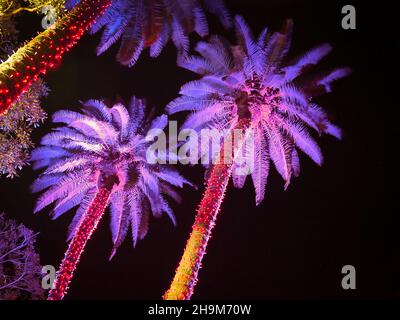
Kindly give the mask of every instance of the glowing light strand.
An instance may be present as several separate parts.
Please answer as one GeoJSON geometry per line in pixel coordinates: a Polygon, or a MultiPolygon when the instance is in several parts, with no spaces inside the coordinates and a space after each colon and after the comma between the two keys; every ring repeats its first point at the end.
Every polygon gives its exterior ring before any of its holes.
{"type": "Polygon", "coordinates": [[[68,286],[73,276],[74,271],[84,250],[86,244],[92,234],[96,229],[99,222],[104,214],[105,210],[108,205],[112,188],[104,187],[99,190],[83,219],[70,243],[67,251],[58,271],[54,284],[54,288],[49,293],[48,300],[62,300],[68,290],[68,286]]]}
{"type": "Polygon", "coordinates": [[[111,0],[84,0],[79,4],[73,10],[58,21],[53,26],[39,34],[33,39],[14,53],[5,62],[0,65],[0,115],[7,111],[12,104],[21,94],[26,92],[31,84],[38,79],[41,74],[45,74],[49,70],[54,69],[59,66],[63,55],[75,46],[86,30],[101,16],[111,3],[111,0]]]}
{"type": "MultiPolygon", "coordinates": [[[[228,183],[232,173],[233,164],[225,164],[223,152],[221,152],[220,159],[220,163],[213,166],[210,176],[206,184],[206,189],[198,209],[193,227],[182,257],[170,287],[163,296],[163,300],[189,300],[193,292],[198,279],[198,275],[201,265],[211,233],[216,221],[226,190],[228,183]]],[[[241,119],[238,123],[235,129],[240,129],[245,131],[249,128],[250,122],[248,119],[241,119]]],[[[244,139],[242,136],[242,141],[238,141],[239,150],[244,139]]],[[[220,150],[225,150],[224,145],[220,150]]]]}

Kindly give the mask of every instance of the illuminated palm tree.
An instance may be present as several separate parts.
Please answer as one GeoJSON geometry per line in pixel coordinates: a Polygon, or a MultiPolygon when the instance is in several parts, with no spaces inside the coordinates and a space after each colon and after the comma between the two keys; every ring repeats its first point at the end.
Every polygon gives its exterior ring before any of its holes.
{"type": "Polygon", "coordinates": [[[113,248],[110,259],[114,256],[116,250],[124,240],[130,227],[132,231],[133,245],[147,234],[149,215],[158,216],[165,212],[175,224],[175,217],[164,196],[169,196],[179,202],[179,198],[172,187],[182,188],[187,181],[174,170],[158,164],[148,164],[145,151],[150,146],[145,137],[149,129],[163,129],[167,124],[167,116],[163,115],[152,121],[145,118],[144,103],[133,97],[128,109],[121,104],[116,104],[109,109],[102,101],[91,100],[83,104],[82,113],[63,110],[56,112],[53,117],[53,122],[66,124],[43,137],[41,144],[32,154],[35,169],[46,168],[32,186],[32,192],[45,191],[38,200],[34,211],[37,212],[54,202],[55,204],[52,214],[53,220],[75,207],[79,205],[69,230],[69,246],[56,277],[55,286],[49,293],[49,299],[58,300],[63,298],[86,243],[95,230],[107,207],[111,208],[111,225],[113,248]]]}
{"type": "MultiPolygon", "coordinates": [[[[256,194],[256,203],[260,204],[264,197],[271,161],[285,181],[285,188],[289,185],[291,178],[298,175],[300,170],[298,148],[320,166],[324,160],[317,144],[308,132],[307,127],[314,129],[318,134],[327,133],[337,138],[341,138],[341,130],[330,122],[325,112],[311,98],[318,93],[329,92],[333,81],[349,74],[349,68],[340,68],[306,81],[300,77],[310,67],[316,64],[331,51],[331,47],[327,44],[316,47],[296,60],[295,64],[285,64],[283,61],[290,47],[292,20],[287,21],[282,32],[268,33],[268,29],[264,30],[258,39],[254,38],[242,17],[235,17],[238,45],[232,46],[224,39],[214,36],[207,42],[200,42],[195,50],[201,55],[188,58],[180,65],[203,76],[200,80],[188,83],[181,88],[181,96],[169,104],[167,109],[171,114],[182,111],[192,111],[183,127],[199,130],[203,128],[210,128],[231,133],[235,130],[244,130],[238,150],[234,156],[243,153],[246,159],[253,162],[251,174],[256,194]],[[248,148],[245,139],[251,133],[254,148],[248,148]]],[[[198,277],[198,272],[231,175],[234,185],[239,188],[243,187],[246,177],[241,170],[242,163],[235,161],[224,163],[222,155],[220,162],[211,167],[205,192],[198,210],[190,237],[170,288],[165,294],[164,299],[190,299],[198,277]]],[[[223,144],[220,152],[226,149],[223,144]]],[[[227,139],[228,143],[232,143],[232,139],[227,139]]]]}
{"type": "MultiPolygon", "coordinates": [[[[195,32],[202,37],[208,36],[208,24],[204,9],[218,16],[222,24],[228,29],[231,25],[231,18],[222,0],[112,0],[111,6],[99,20],[93,26],[91,31],[95,33],[104,28],[101,40],[97,50],[97,54],[103,53],[121,38],[120,48],[117,55],[117,61],[124,65],[133,66],[145,48],[150,48],[150,57],[157,57],[171,38],[178,50],[179,56],[185,55],[189,48],[189,34],[195,32]]],[[[67,7],[71,8],[81,1],[79,0],[67,0],[67,7]]]]}
{"type": "Polygon", "coordinates": [[[59,19],[50,27],[39,34],[25,45],[21,47],[5,61],[0,64],[0,116],[5,113],[18,98],[21,94],[26,93],[31,84],[37,80],[40,75],[44,74],[60,65],[63,55],[75,46],[88,28],[101,16],[109,5],[111,0],[82,0],[79,5],[59,19]]]}

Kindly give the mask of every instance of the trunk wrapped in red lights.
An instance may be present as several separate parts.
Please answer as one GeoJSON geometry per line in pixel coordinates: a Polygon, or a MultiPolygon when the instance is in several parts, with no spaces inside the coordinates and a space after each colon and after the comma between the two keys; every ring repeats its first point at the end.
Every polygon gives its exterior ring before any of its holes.
{"type": "MultiPolygon", "coordinates": [[[[206,189],[196,214],[195,221],[190,236],[170,287],[163,296],[163,300],[190,300],[198,279],[198,273],[201,267],[202,259],[205,254],[208,243],[225,195],[227,186],[233,170],[233,163],[228,161],[224,161],[225,153],[225,145],[221,147],[220,159],[218,164],[213,165],[208,181],[207,179],[206,189]]],[[[238,123],[235,129],[247,132],[250,126],[250,119],[241,119],[238,123]]],[[[236,142],[240,151],[245,139],[241,140],[236,142]]],[[[235,143],[234,141],[229,143],[235,143]]]]}
{"type": "Polygon", "coordinates": [[[96,196],[84,217],[69,245],[68,249],[62,262],[52,289],[49,294],[48,300],[62,300],[65,295],[74,272],[88,240],[96,229],[98,224],[103,216],[106,208],[108,205],[111,192],[111,188],[101,188],[98,192],[96,196]]]}

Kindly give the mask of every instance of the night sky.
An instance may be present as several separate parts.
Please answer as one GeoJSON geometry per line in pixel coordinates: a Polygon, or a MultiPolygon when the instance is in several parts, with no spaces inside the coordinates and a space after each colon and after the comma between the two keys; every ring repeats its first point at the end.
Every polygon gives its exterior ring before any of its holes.
{"type": "MultiPolygon", "coordinates": [[[[361,39],[366,35],[366,13],[361,5],[357,5],[357,30],[343,30],[341,26],[341,8],[348,2],[338,1],[226,0],[231,12],[243,15],[256,35],[267,25],[273,30],[278,30],[285,18],[291,17],[294,21],[294,34],[289,59],[323,42],[330,42],[335,50],[319,64],[318,70],[328,70],[333,67],[350,66],[353,70],[353,75],[335,83],[333,92],[316,99],[344,131],[343,142],[323,135],[319,140],[326,160],[321,169],[304,155],[301,155],[301,176],[293,180],[287,191],[283,190],[284,182],[275,170],[270,173],[265,201],[256,208],[254,190],[249,178],[243,190],[236,190],[230,184],[199,275],[199,281],[192,299],[346,299],[400,297],[390,277],[391,254],[385,244],[386,226],[390,223],[377,212],[373,213],[369,210],[377,205],[377,198],[371,195],[372,176],[370,151],[374,142],[369,137],[370,109],[366,79],[368,75],[368,47],[361,39]],[[341,287],[342,267],[347,264],[354,265],[357,272],[357,290],[346,290],[341,287]]],[[[83,254],[66,299],[159,299],[168,287],[184,249],[203,190],[203,170],[200,166],[192,167],[180,166],[181,172],[200,187],[198,191],[186,187],[181,193],[183,200],[181,204],[173,204],[178,223],[175,228],[167,217],[151,220],[149,234],[134,250],[129,236],[112,261],[108,262],[112,246],[108,214],[106,214],[83,254]]],[[[188,81],[196,79],[196,75],[175,66],[176,48],[170,43],[158,59],[150,59],[146,50],[135,66],[129,69],[114,62],[119,43],[98,58],[94,53],[101,34],[93,36],[86,35],[75,49],[66,55],[60,68],[46,76],[45,80],[51,91],[42,104],[49,115],[60,109],[78,110],[80,100],[104,98],[111,102],[119,97],[127,100],[133,95],[143,98],[161,114],[165,105],[177,96],[181,86],[188,81]]],[[[0,179],[1,210],[40,233],[37,245],[42,264],[58,266],[66,248],[66,230],[73,216],[72,211],[53,221],[48,217],[48,209],[36,215],[32,214],[35,197],[28,189],[37,174],[28,167],[21,172],[21,177],[13,180],[0,179]]],[[[27,40],[40,29],[41,16],[25,15],[18,20],[21,38],[27,40]]],[[[224,34],[233,40],[232,34],[223,30],[215,17],[211,17],[211,33],[224,34]]],[[[52,128],[48,119],[34,134],[35,143],[52,128]]],[[[192,46],[199,40],[192,36],[192,46]]],[[[378,161],[374,165],[378,167],[383,163],[378,161]]],[[[171,119],[184,119],[176,116],[171,119]]]]}

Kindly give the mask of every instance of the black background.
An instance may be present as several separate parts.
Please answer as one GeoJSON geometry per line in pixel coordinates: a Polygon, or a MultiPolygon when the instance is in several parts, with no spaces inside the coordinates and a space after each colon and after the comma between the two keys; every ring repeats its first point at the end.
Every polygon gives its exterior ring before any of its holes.
{"type": "MultiPolygon", "coordinates": [[[[332,299],[389,298],[400,297],[392,272],[395,268],[395,251],[390,246],[397,240],[389,232],[391,222],[378,197],[382,194],[389,195],[394,192],[383,180],[383,144],[379,143],[382,122],[375,105],[371,103],[371,96],[376,90],[374,83],[386,81],[382,70],[373,73],[369,51],[377,43],[393,46],[382,38],[373,37],[366,28],[371,25],[366,6],[354,1],[339,1],[227,0],[231,12],[243,15],[256,35],[268,24],[271,30],[278,30],[285,18],[293,17],[295,25],[290,58],[324,42],[332,43],[334,50],[319,66],[320,70],[341,66],[349,66],[354,70],[351,76],[336,83],[333,92],[318,98],[318,102],[331,114],[344,131],[344,140],[338,141],[329,136],[319,139],[326,161],[321,169],[305,156],[301,157],[302,171],[300,177],[294,180],[285,193],[283,189],[283,182],[275,171],[270,174],[266,198],[260,206],[256,207],[253,187],[248,179],[244,190],[237,190],[230,186],[208,248],[193,299],[332,299]],[[341,8],[346,4],[354,4],[357,10],[357,30],[343,30],[341,26],[341,8]],[[342,268],[346,264],[354,265],[357,271],[357,290],[346,290],[341,288],[342,268]],[[371,132],[371,127],[380,132],[376,135],[371,132]]],[[[199,192],[187,188],[182,191],[183,203],[173,206],[179,224],[174,228],[168,218],[152,219],[149,235],[134,248],[128,238],[112,261],[107,262],[112,246],[108,214],[88,244],[74,277],[67,299],[159,299],[168,287],[183,251],[203,189],[203,169],[199,167],[181,167],[182,172],[200,187],[199,192]]],[[[180,86],[189,80],[196,79],[196,75],[175,66],[176,51],[171,42],[158,59],[150,59],[147,50],[132,69],[118,65],[114,60],[118,45],[97,58],[95,50],[100,34],[85,36],[75,49],[66,55],[60,68],[45,77],[51,92],[43,104],[49,115],[60,109],[78,109],[80,100],[92,98],[116,99],[118,95],[127,100],[132,94],[145,99],[161,113],[165,105],[177,96],[180,86]]],[[[38,174],[26,167],[19,178],[12,180],[0,179],[1,210],[40,233],[38,244],[42,264],[59,265],[66,248],[65,240],[67,227],[73,216],[72,211],[53,222],[44,211],[34,216],[32,210],[36,196],[30,193],[29,186],[38,174]]],[[[22,39],[29,39],[40,27],[41,18],[25,15],[18,20],[22,39]]],[[[222,28],[213,16],[210,31],[233,37],[222,28]]],[[[51,129],[51,123],[48,119],[41,128],[35,131],[35,141],[51,129]]],[[[384,126],[389,136],[398,133],[397,127],[384,126]]],[[[378,50],[382,60],[386,58],[383,47],[378,50]]],[[[198,38],[192,37],[192,46],[198,38]]]]}

